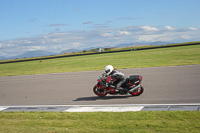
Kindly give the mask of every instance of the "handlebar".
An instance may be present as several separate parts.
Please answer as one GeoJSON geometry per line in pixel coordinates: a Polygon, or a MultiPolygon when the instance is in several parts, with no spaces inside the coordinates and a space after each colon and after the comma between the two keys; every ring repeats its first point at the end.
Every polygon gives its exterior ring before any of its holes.
{"type": "Polygon", "coordinates": [[[106,79],[107,78],[107,74],[105,73],[101,73],[98,78],[99,79],[106,79]]]}

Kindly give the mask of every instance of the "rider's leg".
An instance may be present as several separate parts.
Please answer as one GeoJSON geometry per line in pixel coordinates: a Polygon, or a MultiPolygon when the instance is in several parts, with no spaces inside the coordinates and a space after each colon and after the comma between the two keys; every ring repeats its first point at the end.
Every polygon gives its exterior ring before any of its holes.
{"type": "Polygon", "coordinates": [[[125,82],[125,80],[121,80],[116,86],[116,90],[121,90],[124,89],[120,86],[125,82]]]}

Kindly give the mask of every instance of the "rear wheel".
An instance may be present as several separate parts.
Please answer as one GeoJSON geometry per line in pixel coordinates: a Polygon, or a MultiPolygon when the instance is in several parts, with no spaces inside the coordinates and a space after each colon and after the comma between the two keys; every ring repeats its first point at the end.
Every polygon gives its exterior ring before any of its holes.
{"type": "Polygon", "coordinates": [[[144,90],[144,87],[142,86],[140,87],[134,91],[132,92],[128,92],[133,96],[138,96],[142,94],[144,90]]]}
{"type": "Polygon", "coordinates": [[[97,96],[101,97],[105,97],[107,94],[107,92],[99,87],[98,86],[94,86],[93,91],[97,96]]]}

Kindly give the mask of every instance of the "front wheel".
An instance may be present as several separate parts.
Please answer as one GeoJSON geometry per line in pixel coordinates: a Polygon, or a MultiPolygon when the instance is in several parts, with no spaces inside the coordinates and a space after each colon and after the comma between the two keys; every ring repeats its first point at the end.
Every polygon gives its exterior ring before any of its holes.
{"type": "Polygon", "coordinates": [[[107,92],[99,87],[100,86],[94,86],[93,91],[97,96],[101,97],[105,97],[107,94],[107,92]]]}
{"type": "Polygon", "coordinates": [[[128,92],[133,96],[138,96],[142,94],[144,90],[144,87],[142,86],[140,87],[134,91],[132,92],[128,92]]]}

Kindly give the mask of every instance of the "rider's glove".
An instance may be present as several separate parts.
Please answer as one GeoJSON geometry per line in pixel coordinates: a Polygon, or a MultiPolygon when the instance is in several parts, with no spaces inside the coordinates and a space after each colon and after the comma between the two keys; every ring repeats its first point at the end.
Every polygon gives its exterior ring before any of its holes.
{"type": "Polygon", "coordinates": [[[111,79],[109,83],[109,85],[113,85],[113,83],[114,83],[112,79],[111,79]]]}

